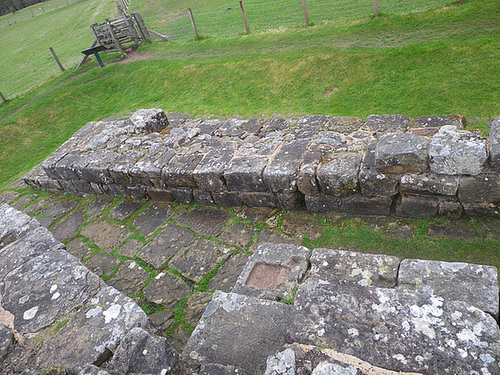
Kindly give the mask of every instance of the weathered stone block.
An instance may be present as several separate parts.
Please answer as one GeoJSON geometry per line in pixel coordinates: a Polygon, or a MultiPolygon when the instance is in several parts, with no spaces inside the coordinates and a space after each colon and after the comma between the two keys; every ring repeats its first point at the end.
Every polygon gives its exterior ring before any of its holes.
{"type": "Polygon", "coordinates": [[[499,301],[498,272],[496,267],[491,266],[454,262],[448,262],[410,259],[406,259],[401,262],[399,270],[398,281],[398,287],[402,288],[417,289],[428,291],[447,300],[454,301],[463,301],[497,318],[499,311],[499,301]]]}
{"type": "Polygon", "coordinates": [[[132,166],[144,155],[144,151],[133,150],[129,150],[119,155],[115,161],[110,165],[109,170],[110,175],[113,180],[116,184],[120,184],[128,186],[131,185],[136,185],[133,181],[129,172],[132,166]]]}
{"type": "Polygon", "coordinates": [[[204,156],[199,154],[195,154],[193,155],[178,155],[174,156],[162,170],[162,177],[168,188],[187,187],[196,187],[193,177],[193,172],[196,168],[204,156]]]}
{"type": "Polygon", "coordinates": [[[228,190],[223,177],[223,175],[228,164],[231,160],[237,147],[237,142],[226,142],[217,147],[214,148],[207,153],[193,172],[193,177],[196,184],[200,190],[207,192],[220,192],[228,190]]]}
{"type": "Polygon", "coordinates": [[[233,136],[237,137],[242,135],[245,133],[244,126],[244,124],[248,121],[244,120],[233,119],[229,119],[226,121],[220,126],[218,128],[214,133],[215,135],[222,136],[233,136]]]}
{"type": "Polygon", "coordinates": [[[214,270],[222,262],[228,259],[231,254],[231,248],[214,241],[207,240],[201,237],[197,237],[194,241],[183,247],[173,256],[169,263],[169,267],[177,269],[185,277],[197,283],[201,281],[206,275],[214,270]]]}
{"type": "Polygon", "coordinates": [[[485,164],[488,158],[487,145],[487,140],[467,131],[459,130],[454,126],[443,126],[439,131],[432,139],[429,146],[430,169],[433,173],[451,175],[476,175],[481,173],[484,169],[485,164]]]}
{"type": "Polygon", "coordinates": [[[306,207],[309,212],[316,213],[341,212],[343,212],[344,208],[344,200],[343,198],[330,195],[314,195],[312,196],[306,195],[305,198],[306,207]]]}
{"type": "Polygon", "coordinates": [[[193,189],[193,200],[195,204],[199,204],[205,206],[212,206],[215,204],[211,194],[210,192],[204,191],[197,189],[193,189]]]}
{"type": "Polygon", "coordinates": [[[322,193],[326,195],[345,196],[353,194],[359,190],[358,179],[358,174],[362,159],[362,155],[358,153],[337,153],[330,156],[326,161],[319,165],[317,172],[317,178],[319,182],[322,193]]]}
{"type": "Polygon", "coordinates": [[[75,195],[80,195],[81,193],[74,185],[72,182],[72,180],[60,180],[59,182],[61,186],[63,191],[70,194],[75,195]]]}
{"type": "Polygon", "coordinates": [[[152,187],[148,187],[147,189],[147,193],[149,197],[153,200],[159,201],[172,202],[175,200],[170,191],[166,189],[160,189],[152,187]]]}
{"type": "Polygon", "coordinates": [[[141,328],[137,327],[132,329],[123,339],[115,352],[111,361],[105,368],[112,374],[168,374],[178,360],[178,355],[164,337],[153,336],[141,328]]]}
{"type": "Polygon", "coordinates": [[[244,204],[251,207],[279,207],[279,202],[276,195],[272,193],[268,193],[264,192],[260,193],[243,192],[239,193],[239,197],[244,204]]]}
{"type": "Polygon", "coordinates": [[[161,272],[153,281],[144,288],[143,293],[144,298],[149,302],[154,304],[163,306],[167,308],[172,309],[176,307],[179,300],[189,296],[191,292],[190,286],[180,278],[169,273],[161,272]]]}
{"type": "Polygon", "coordinates": [[[354,286],[346,286],[324,283],[305,282],[301,285],[295,299],[295,306],[298,311],[289,327],[290,340],[301,343],[334,347],[336,351],[352,355],[379,367],[394,371],[408,371],[420,373],[458,374],[465,375],[473,371],[497,373],[500,356],[500,332],[495,320],[489,315],[463,301],[451,301],[430,293],[395,289],[354,286]]]}
{"type": "Polygon", "coordinates": [[[377,171],[375,164],[375,151],[376,143],[374,142],[368,146],[364,156],[359,175],[359,183],[361,192],[363,196],[375,197],[384,196],[393,196],[398,193],[399,175],[391,174],[384,174],[377,171]]]}
{"type": "Polygon", "coordinates": [[[39,228],[40,224],[36,220],[28,215],[13,208],[6,204],[2,204],[0,207],[0,249],[16,241],[33,230],[39,228]]]}
{"type": "Polygon", "coordinates": [[[174,199],[183,204],[190,204],[194,201],[193,190],[192,188],[170,188],[169,190],[172,195],[174,199]]]}
{"type": "Polygon", "coordinates": [[[278,200],[279,204],[279,205],[282,209],[286,211],[290,211],[294,209],[301,204],[304,200],[304,195],[298,191],[294,191],[296,192],[288,193],[277,193],[276,196],[278,200]]]}
{"type": "Polygon", "coordinates": [[[226,181],[227,186],[230,191],[243,192],[266,192],[268,189],[264,181],[264,177],[263,176],[264,170],[268,163],[268,157],[248,156],[250,157],[240,157],[232,159],[224,172],[224,178],[226,181]]]}
{"type": "Polygon", "coordinates": [[[103,188],[101,184],[97,184],[93,183],[83,180],[72,180],[71,183],[79,195],[85,194],[89,194],[93,195],[96,194],[103,194],[106,190],[103,188]]]}
{"type": "Polygon", "coordinates": [[[396,216],[415,218],[423,218],[436,215],[438,211],[439,200],[437,197],[425,196],[403,195],[400,202],[396,206],[396,216]]]}
{"type": "Polygon", "coordinates": [[[373,135],[378,136],[384,134],[395,132],[404,132],[408,129],[409,117],[400,115],[371,115],[367,117],[365,124],[360,129],[365,130],[371,132],[373,135]]]}
{"type": "Polygon", "coordinates": [[[464,211],[461,203],[455,198],[456,199],[449,199],[441,200],[439,203],[438,209],[438,213],[439,215],[447,217],[451,219],[457,219],[461,217],[463,212],[464,211]]]}
{"type": "Polygon", "coordinates": [[[458,115],[447,115],[443,116],[424,116],[411,119],[411,128],[440,128],[443,126],[454,126],[460,129],[465,129],[467,122],[464,116],[458,115]]]}
{"type": "Polygon", "coordinates": [[[249,259],[237,280],[232,292],[249,296],[273,300],[287,296],[292,297],[293,291],[302,280],[309,266],[309,259],[311,252],[305,247],[286,244],[278,244],[268,243],[259,246],[257,250],[249,259]]]}
{"type": "Polygon", "coordinates": [[[238,207],[242,205],[242,202],[237,192],[212,192],[211,194],[215,205],[226,207],[238,207]]]}
{"type": "Polygon", "coordinates": [[[134,261],[130,260],[126,260],[120,267],[115,275],[109,280],[107,282],[108,285],[112,286],[124,294],[129,296],[133,296],[137,294],[143,287],[149,277],[149,273],[140,266],[134,261]]]}
{"type": "Polygon", "coordinates": [[[184,246],[192,240],[193,236],[192,232],[177,225],[173,224],[168,224],[162,232],[161,232],[137,254],[139,258],[154,266],[155,268],[159,268],[172,257],[176,254],[179,249],[184,246]]]}
{"type": "Polygon", "coordinates": [[[500,175],[491,173],[492,174],[483,174],[475,176],[461,176],[458,191],[458,197],[462,202],[489,203],[500,202],[500,175]]]}
{"type": "Polygon", "coordinates": [[[43,347],[39,353],[37,365],[39,369],[61,367],[76,373],[87,364],[94,364],[99,366],[111,357],[120,343],[129,331],[136,327],[144,327],[147,322],[147,315],[129,298],[124,296],[114,288],[108,287],[103,289],[81,308],[61,330],[49,341],[43,347]]]}
{"type": "Polygon", "coordinates": [[[342,134],[347,135],[352,133],[359,129],[363,124],[363,119],[360,117],[351,117],[335,116],[331,117],[329,122],[326,126],[326,130],[337,132],[342,134]]]}
{"type": "Polygon", "coordinates": [[[57,163],[63,159],[67,154],[68,152],[64,151],[62,152],[58,152],[56,151],[50,156],[46,159],[40,164],[41,167],[50,178],[55,179],[59,179],[60,175],[55,171],[55,167],[57,163]]]}
{"type": "Polygon", "coordinates": [[[196,124],[202,134],[214,135],[214,133],[223,123],[222,121],[218,120],[203,120],[196,124]]]}
{"type": "Polygon", "coordinates": [[[491,124],[490,128],[489,137],[489,144],[490,162],[490,166],[496,171],[500,173],[500,117],[497,117],[491,124]]]}
{"type": "Polygon", "coordinates": [[[459,176],[436,175],[428,173],[423,174],[415,174],[403,175],[400,180],[400,190],[403,194],[406,193],[441,195],[452,196],[456,196],[458,190],[459,180],[459,176]]]}
{"type": "Polygon", "coordinates": [[[412,134],[402,133],[393,133],[382,136],[378,142],[375,149],[375,165],[378,172],[383,173],[398,173],[402,174],[409,173],[421,173],[426,171],[428,167],[428,146],[429,142],[426,138],[417,136],[412,134]]]}
{"type": "Polygon", "coordinates": [[[466,214],[470,216],[489,217],[496,218],[500,218],[500,208],[499,204],[491,203],[483,203],[464,202],[462,205],[466,214]]]}
{"type": "Polygon", "coordinates": [[[289,193],[296,190],[296,177],[301,158],[305,152],[310,141],[308,140],[296,140],[282,145],[271,158],[267,166],[264,171],[264,179],[268,187],[274,192],[280,192],[289,193]]]}
{"type": "Polygon", "coordinates": [[[395,199],[395,197],[388,196],[372,197],[367,197],[359,195],[353,195],[348,197],[342,198],[342,208],[343,212],[353,215],[365,215],[386,216],[390,215],[395,199]]]}
{"type": "Polygon", "coordinates": [[[146,134],[154,132],[161,132],[169,127],[169,122],[164,112],[160,109],[140,109],[133,114],[130,119],[135,127],[135,132],[138,134],[146,134]]]}
{"type": "Polygon", "coordinates": [[[396,257],[376,254],[365,254],[348,251],[322,248],[318,249],[314,249],[310,258],[311,269],[307,279],[319,279],[335,285],[349,285],[374,286],[388,288],[396,286],[396,284],[400,259],[396,257]]]}
{"type": "Polygon", "coordinates": [[[5,276],[1,289],[2,301],[2,307],[14,315],[14,328],[22,334],[35,333],[51,324],[84,303],[98,292],[104,285],[103,281],[96,275],[92,273],[75,258],[64,250],[55,248],[30,259],[5,276]]]}
{"type": "Polygon", "coordinates": [[[216,290],[211,301],[207,307],[198,325],[191,336],[181,356],[199,360],[203,362],[237,366],[252,374],[261,374],[265,371],[267,356],[278,351],[285,342],[286,327],[292,316],[292,307],[284,304],[244,296],[233,293],[227,294],[216,290]],[[262,317],[265,317],[266,323],[262,325],[262,317]],[[227,322],[238,322],[236,326],[227,322]]]}
{"type": "Polygon", "coordinates": [[[326,142],[325,137],[311,141],[307,149],[302,158],[297,175],[297,187],[299,191],[306,195],[316,195],[320,193],[319,183],[316,177],[316,174],[318,166],[327,156],[335,150],[335,145],[322,142],[326,142]]]}
{"type": "MultiPolygon", "coordinates": [[[[77,180],[81,178],[77,172],[77,168],[85,166],[84,162],[85,158],[84,154],[77,152],[73,152],[67,154],[56,163],[53,167],[54,178],[58,179],[69,180],[77,180]]],[[[48,172],[50,177],[50,169],[46,169],[46,172],[48,172]]]]}
{"type": "Polygon", "coordinates": [[[104,150],[96,150],[86,155],[85,157],[87,164],[84,168],[80,169],[79,170],[82,179],[91,182],[105,184],[112,183],[112,179],[109,172],[109,167],[114,163],[118,156],[116,152],[104,150]]]}

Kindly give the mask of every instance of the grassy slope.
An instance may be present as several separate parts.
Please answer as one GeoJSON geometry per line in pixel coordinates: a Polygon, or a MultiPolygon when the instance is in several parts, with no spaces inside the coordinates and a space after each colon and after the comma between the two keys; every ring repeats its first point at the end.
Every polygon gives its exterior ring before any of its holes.
{"type": "MultiPolygon", "coordinates": [[[[284,115],[315,114],[364,116],[371,114],[406,114],[412,116],[459,113],[469,117],[478,117],[483,131],[488,120],[499,115],[500,43],[498,39],[500,3],[495,0],[477,0],[435,11],[405,16],[389,16],[348,23],[340,23],[225,39],[208,39],[197,42],[151,44],[141,48],[141,52],[158,52],[153,58],[122,64],[109,64],[103,69],[95,69],[96,61],[91,61],[82,73],[71,70],[55,78],[21,98],[0,106],[0,188],[41,161],[83,124],[111,115],[148,107],[159,107],[167,111],[189,112],[196,116],[213,115],[267,116],[277,113],[284,115]]],[[[106,55],[108,63],[115,56],[106,55]]]]}
{"type": "MultiPolygon", "coordinates": [[[[74,3],[17,23],[0,31],[0,89],[6,97],[11,97],[17,93],[23,93],[60,72],[49,51],[49,47],[53,47],[64,67],[75,66],[83,56],[80,51],[90,46],[94,39],[89,27],[92,23],[103,22],[105,18],[112,18],[116,13],[114,1],[108,0],[87,0],[82,2],[74,3]]],[[[30,9],[42,6],[48,9],[52,3],[60,2],[60,0],[52,0],[18,11],[22,13],[31,12],[30,9]]],[[[8,15],[1,18],[2,19],[12,15],[8,15]]]]}

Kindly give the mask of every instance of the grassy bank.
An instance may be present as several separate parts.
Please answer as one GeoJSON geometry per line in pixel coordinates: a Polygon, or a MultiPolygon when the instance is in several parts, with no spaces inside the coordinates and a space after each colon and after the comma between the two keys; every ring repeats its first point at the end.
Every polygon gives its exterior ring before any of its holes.
{"type": "Polygon", "coordinates": [[[458,114],[479,119],[472,126],[487,132],[487,120],[499,116],[500,48],[498,18],[500,4],[494,0],[478,0],[433,11],[402,16],[384,16],[348,22],[293,29],[222,39],[215,38],[181,43],[156,43],[141,47],[139,52],[150,57],[121,64],[111,63],[119,55],[107,55],[105,69],[97,69],[94,59],[80,71],[70,69],[22,97],[0,105],[0,187],[6,185],[41,161],[86,122],[147,107],[159,107],[167,111],[187,112],[197,116],[255,116],[316,114],[358,116],[374,114],[405,114],[411,116],[458,114]]]}

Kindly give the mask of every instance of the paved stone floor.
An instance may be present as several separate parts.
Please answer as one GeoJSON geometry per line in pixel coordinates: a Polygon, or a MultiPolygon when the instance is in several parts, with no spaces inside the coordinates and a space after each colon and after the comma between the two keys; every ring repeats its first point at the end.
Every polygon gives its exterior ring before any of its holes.
{"type": "MultiPolygon", "coordinates": [[[[41,224],[51,230],[55,237],[66,244],[67,250],[104,279],[107,284],[115,287],[138,302],[156,326],[172,338],[175,347],[181,351],[215,290],[230,292],[249,257],[260,244],[268,242],[307,245],[323,236],[323,224],[325,217],[301,211],[290,213],[275,209],[260,209],[240,208],[224,209],[211,207],[191,206],[153,201],[133,201],[118,197],[100,196],[78,197],[48,192],[34,191],[18,181],[0,193],[0,203],[6,203],[38,219],[41,224]]],[[[497,222],[478,230],[457,221],[449,225],[430,225],[427,229],[428,236],[458,238],[469,238],[500,237],[500,227],[497,222]]],[[[375,219],[366,218],[366,222],[385,236],[391,238],[409,238],[420,230],[416,221],[401,221],[397,218],[375,219]]]]}

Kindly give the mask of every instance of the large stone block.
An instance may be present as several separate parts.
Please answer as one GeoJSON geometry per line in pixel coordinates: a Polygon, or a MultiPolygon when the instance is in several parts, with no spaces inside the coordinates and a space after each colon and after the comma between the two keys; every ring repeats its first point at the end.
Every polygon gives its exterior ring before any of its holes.
{"type": "Polygon", "coordinates": [[[264,181],[263,173],[268,163],[268,158],[263,156],[260,157],[256,156],[251,156],[247,157],[240,157],[232,159],[224,172],[224,178],[226,181],[227,186],[230,191],[241,192],[266,192],[268,189],[264,181]]]}
{"type": "Polygon", "coordinates": [[[500,356],[500,332],[494,318],[466,302],[448,300],[433,294],[407,290],[354,286],[346,286],[324,283],[304,282],[296,293],[295,306],[298,311],[289,327],[290,340],[300,343],[333,347],[338,352],[347,353],[386,370],[441,374],[498,373],[500,356]]]}
{"type": "Polygon", "coordinates": [[[330,117],[329,123],[325,126],[325,130],[337,132],[346,135],[350,134],[358,130],[363,124],[363,119],[360,117],[351,117],[339,116],[330,117]]]}
{"type": "Polygon", "coordinates": [[[461,202],[474,203],[492,203],[496,202],[500,203],[500,175],[495,173],[489,174],[482,174],[474,176],[461,176],[458,191],[458,196],[461,202]]]}
{"type": "Polygon", "coordinates": [[[490,166],[496,171],[500,173],[500,117],[498,117],[492,121],[490,128],[489,137],[489,144],[490,162],[490,166]]]}
{"type": "Polygon", "coordinates": [[[376,143],[374,142],[367,147],[359,174],[359,184],[361,192],[363,196],[374,197],[386,196],[392,197],[398,193],[399,175],[391,174],[384,174],[377,171],[375,163],[375,151],[376,143]]]}
{"type": "Polygon", "coordinates": [[[330,195],[305,195],[305,201],[306,207],[309,212],[316,213],[332,213],[336,212],[339,213],[344,211],[344,200],[342,197],[338,197],[330,195]]]}
{"type": "Polygon", "coordinates": [[[129,331],[136,327],[144,327],[147,322],[147,315],[129,298],[124,296],[114,288],[108,287],[103,289],[81,308],[61,330],[49,341],[43,347],[38,355],[38,368],[42,369],[62,367],[74,373],[77,372],[87,364],[94,364],[99,366],[110,358],[129,331]]]}
{"type": "Polygon", "coordinates": [[[182,187],[196,187],[193,177],[193,172],[196,168],[204,156],[200,154],[194,154],[192,155],[175,155],[162,170],[162,178],[167,186],[175,188],[182,187]]]}
{"type": "Polygon", "coordinates": [[[377,171],[381,173],[398,173],[402,174],[409,173],[421,173],[426,171],[428,167],[428,146],[429,142],[426,138],[411,134],[403,133],[391,133],[381,137],[376,146],[375,151],[375,163],[377,171]]]}
{"type": "Polygon", "coordinates": [[[80,175],[81,173],[81,178],[87,181],[96,183],[107,184],[113,182],[111,176],[109,172],[109,167],[114,163],[118,156],[116,152],[112,151],[102,150],[97,150],[89,153],[85,157],[87,164],[84,168],[79,169],[80,175]]]}
{"type": "Polygon", "coordinates": [[[243,203],[250,207],[278,207],[279,203],[278,199],[276,195],[270,192],[255,193],[249,192],[239,192],[239,197],[243,203]]]}
{"type": "Polygon", "coordinates": [[[459,130],[454,126],[443,126],[439,131],[432,139],[429,146],[430,169],[433,173],[449,175],[476,175],[483,172],[485,164],[488,158],[487,144],[487,140],[467,131],[459,130]]]}
{"type": "Polygon", "coordinates": [[[286,326],[290,322],[293,312],[292,306],[270,301],[247,297],[233,293],[227,294],[216,290],[211,301],[204,312],[200,321],[190,338],[181,356],[198,360],[204,363],[212,363],[237,366],[251,374],[263,374],[266,368],[266,361],[268,356],[280,350],[285,341],[286,326]],[[265,324],[262,323],[265,316],[265,324]]]}
{"type": "Polygon", "coordinates": [[[96,275],[92,273],[75,258],[64,250],[57,249],[50,249],[46,252],[29,260],[5,276],[1,287],[2,307],[14,315],[14,326],[17,331],[23,334],[35,333],[55,322],[57,318],[63,317],[74,309],[79,307],[93,296],[104,286],[104,282],[96,275]]]}
{"type": "MultiPolygon", "coordinates": [[[[80,152],[73,152],[67,154],[56,163],[53,167],[54,178],[58,179],[67,180],[75,180],[80,179],[79,173],[80,169],[86,166],[86,159],[84,155],[80,152]]],[[[50,177],[50,169],[46,169],[50,177]]]]}
{"type": "Polygon", "coordinates": [[[396,286],[399,265],[401,260],[398,257],[374,254],[365,254],[342,250],[321,248],[314,249],[310,258],[311,269],[307,279],[319,279],[335,285],[350,285],[373,286],[388,288],[396,286]]]}
{"type": "Polygon", "coordinates": [[[309,258],[311,254],[310,250],[302,246],[298,246],[286,244],[279,244],[267,243],[260,246],[249,259],[237,280],[232,292],[249,296],[273,300],[287,296],[292,297],[293,291],[302,280],[309,266],[309,258]]]}
{"type": "Polygon", "coordinates": [[[271,158],[267,166],[264,171],[264,179],[268,187],[274,192],[279,192],[288,193],[296,191],[296,177],[301,158],[305,152],[310,141],[308,140],[296,140],[282,145],[271,158]]]}
{"type": "Polygon", "coordinates": [[[109,168],[109,172],[111,177],[115,183],[124,185],[126,186],[135,185],[129,173],[130,170],[139,159],[144,155],[144,151],[134,150],[129,150],[119,155],[115,161],[111,164],[109,168]]]}
{"type": "Polygon", "coordinates": [[[496,267],[491,266],[452,262],[435,261],[411,259],[406,259],[401,262],[399,270],[398,281],[398,287],[423,290],[428,291],[447,300],[453,301],[463,301],[497,318],[499,311],[499,299],[498,272],[496,267]]]}
{"type": "Polygon", "coordinates": [[[200,190],[207,192],[218,192],[227,191],[227,187],[223,177],[224,172],[228,164],[231,160],[237,147],[237,142],[226,142],[210,150],[204,157],[193,172],[193,177],[196,184],[200,190]]]}
{"type": "Polygon", "coordinates": [[[485,203],[463,202],[462,205],[465,213],[470,216],[490,217],[495,218],[500,218],[500,205],[497,203],[485,203]]]}
{"type": "Polygon", "coordinates": [[[312,140],[302,158],[297,175],[297,187],[300,192],[306,195],[316,195],[320,193],[319,184],[316,176],[318,165],[331,153],[335,151],[335,146],[325,142],[325,138],[314,140],[312,140]]]}
{"type": "Polygon", "coordinates": [[[137,111],[132,115],[130,119],[134,126],[136,134],[146,134],[154,132],[161,132],[169,128],[169,122],[165,113],[160,109],[156,109],[141,109],[137,111]]]}
{"type": "Polygon", "coordinates": [[[2,204],[0,207],[0,249],[9,244],[16,241],[33,230],[40,227],[40,225],[36,220],[28,215],[13,208],[6,204],[2,204]]]}
{"type": "Polygon", "coordinates": [[[427,173],[423,174],[413,174],[403,175],[400,180],[400,191],[404,194],[406,193],[439,195],[456,196],[458,190],[459,180],[459,176],[436,175],[434,174],[427,173]]]}
{"type": "Polygon", "coordinates": [[[384,134],[395,132],[405,132],[408,127],[409,120],[409,116],[395,115],[371,115],[367,117],[365,124],[360,129],[371,132],[373,135],[378,136],[384,134]]]}
{"type": "Polygon", "coordinates": [[[424,116],[420,117],[412,118],[411,123],[411,128],[440,128],[443,126],[455,126],[460,129],[465,129],[467,122],[464,116],[458,115],[447,115],[443,116],[424,116]]]}
{"type": "Polygon", "coordinates": [[[439,200],[437,197],[427,196],[407,195],[403,195],[400,200],[396,206],[396,216],[415,218],[423,218],[437,215],[438,210],[439,200]]]}
{"type": "Polygon", "coordinates": [[[362,154],[358,153],[336,153],[329,156],[329,158],[319,165],[317,172],[317,178],[319,182],[322,193],[326,195],[343,196],[351,195],[355,193],[359,190],[358,177],[359,170],[362,158],[362,154]]]}
{"type": "Polygon", "coordinates": [[[390,215],[396,196],[393,197],[389,196],[371,197],[367,197],[359,195],[353,195],[348,197],[342,198],[342,210],[346,213],[352,215],[365,215],[386,216],[390,215]]]}

